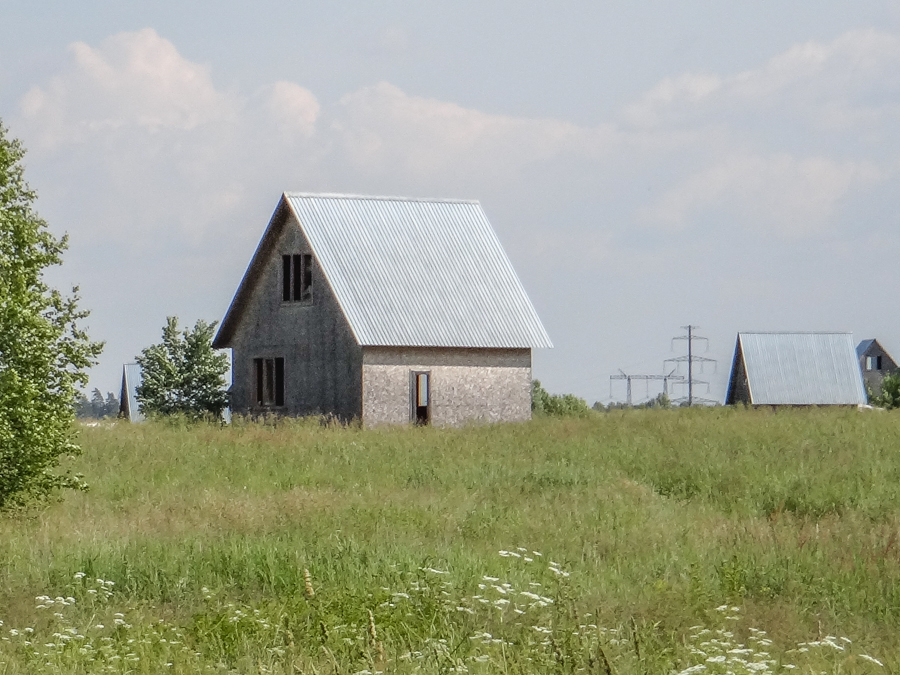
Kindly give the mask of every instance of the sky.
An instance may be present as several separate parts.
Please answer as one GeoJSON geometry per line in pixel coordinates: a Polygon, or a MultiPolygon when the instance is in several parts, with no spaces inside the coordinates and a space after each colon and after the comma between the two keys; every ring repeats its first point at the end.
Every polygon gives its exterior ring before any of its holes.
{"type": "MultiPolygon", "coordinates": [[[[56,287],[79,286],[90,335],[107,343],[89,386],[118,393],[122,365],[160,337],[167,315],[186,323],[221,320],[282,191],[300,191],[479,199],[555,344],[534,354],[534,374],[550,392],[578,394],[590,403],[625,399],[624,382],[609,380],[615,374],[665,374],[685,348],[682,325],[700,325],[695,351],[709,359],[695,395],[722,400],[738,331],[850,331],[856,340],[875,338],[900,357],[900,317],[889,299],[900,285],[900,3],[874,0],[632,1],[513,2],[497,1],[202,2],[159,0],[5,0],[0,8],[0,120],[27,146],[26,177],[39,194],[37,209],[57,235],[69,233],[64,265],[47,273],[56,287]]],[[[636,401],[660,390],[635,383],[636,401]]]]}

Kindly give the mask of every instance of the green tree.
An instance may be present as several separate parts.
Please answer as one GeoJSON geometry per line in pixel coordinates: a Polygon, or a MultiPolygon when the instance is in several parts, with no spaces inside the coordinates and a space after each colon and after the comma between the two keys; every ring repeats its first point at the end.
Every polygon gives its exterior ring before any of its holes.
{"type": "Polygon", "coordinates": [[[75,410],[76,418],[83,419],[92,417],[93,409],[90,401],[83,393],[79,392],[76,395],[75,410]]]}
{"type": "Polygon", "coordinates": [[[105,417],[110,417],[114,418],[118,417],[120,409],[120,402],[116,396],[112,392],[108,392],[107,395],[104,407],[104,413],[105,417]]]}
{"type": "Polygon", "coordinates": [[[61,264],[68,237],[55,238],[33,208],[37,196],[24,179],[23,148],[17,140],[8,137],[6,128],[0,122],[0,510],[21,505],[31,499],[47,498],[59,488],[75,488],[83,486],[78,476],[54,473],[62,456],[78,454],[79,448],[75,443],[73,422],[79,387],[87,383],[86,369],[95,363],[104,345],[92,341],[78,323],[89,314],[78,308],[79,295],[76,286],[68,297],[44,283],[45,268],[61,264]]]}
{"type": "Polygon", "coordinates": [[[137,397],[141,413],[149,416],[181,414],[196,419],[211,416],[219,419],[228,404],[224,375],[228,369],[227,355],[212,349],[212,340],[216,324],[198,320],[192,330],[179,330],[177,317],[168,317],[161,343],[145,348],[136,359],[142,370],[142,384],[137,387],[137,397]]]}
{"type": "Polygon", "coordinates": [[[101,419],[106,416],[106,409],[105,400],[101,392],[98,388],[94,388],[91,395],[91,404],[92,412],[91,416],[95,419],[101,419]]]}
{"type": "Polygon", "coordinates": [[[881,381],[881,393],[877,396],[870,396],[870,400],[874,406],[880,407],[888,409],[900,408],[900,371],[888,374],[881,381]]]}

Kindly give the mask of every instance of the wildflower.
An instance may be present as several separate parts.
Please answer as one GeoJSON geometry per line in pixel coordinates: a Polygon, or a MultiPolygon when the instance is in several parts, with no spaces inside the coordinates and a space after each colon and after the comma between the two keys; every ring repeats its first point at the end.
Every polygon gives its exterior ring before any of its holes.
{"type": "Polygon", "coordinates": [[[699,664],[692,666],[681,671],[676,675],[693,675],[694,673],[698,673],[706,670],[706,666],[702,664],[699,664]]]}
{"type": "Polygon", "coordinates": [[[377,641],[377,635],[374,617],[372,612],[368,609],[368,629],[370,640],[371,646],[374,647],[377,641]]]}
{"type": "Polygon", "coordinates": [[[74,579],[78,580],[82,579],[87,575],[83,572],[78,571],[74,575],[74,579]]]}
{"type": "Polygon", "coordinates": [[[312,584],[311,574],[308,569],[304,569],[304,578],[305,592],[308,598],[310,599],[314,598],[315,594],[312,584]]]}
{"type": "Polygon", "coordinates": [[[873,657],[866,654],[860,654],[859,657],[876,665],[883,667],[883,663],[877,659],[873,657]]]}

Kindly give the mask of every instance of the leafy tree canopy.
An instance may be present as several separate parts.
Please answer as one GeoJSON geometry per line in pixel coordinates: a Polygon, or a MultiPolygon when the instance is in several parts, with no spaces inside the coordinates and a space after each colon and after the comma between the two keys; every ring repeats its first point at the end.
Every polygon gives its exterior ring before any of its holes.
{"type": "Polygon", "coordinates": [[[880,395],[873,397],[869,397],[873,405],[888,409],[900,408],[900,371],[886,375],[882,380],[880,395]]]}
{"type": "Polygon", "coordinates": [[[228,369],[228,355],[212,349],[212,340],[216,324],[198,320],[193,329],[179,330],[177,317],[168,317],[161,343],[145,348],[136,359],[142,370],[142,384],[137,387],[137,394],[140,410],[144,415],[182,415],[192,418],[214,417],[219,419],[228,404],[224,376],[228,369]]]}
{"type": "Polygon", "coordinates": [[[8,137],[6,128],[0,122],[0,509],[22,505],[30,499],[46,498],[59,488],[82,486],[78,476],[54,473],[61,456],[78,454],[73,425],[77,388],[87,383],[86,369],[95,363],[103,343],[93,342],[77,324],[89,314],[78,308],[78,288],[67,296],[48,286],[43,280],[45,268],[61,264],[68,238],[56,239],[34,209],[35,195],[24,179],[23,148],[17,140],[8,137]]]}

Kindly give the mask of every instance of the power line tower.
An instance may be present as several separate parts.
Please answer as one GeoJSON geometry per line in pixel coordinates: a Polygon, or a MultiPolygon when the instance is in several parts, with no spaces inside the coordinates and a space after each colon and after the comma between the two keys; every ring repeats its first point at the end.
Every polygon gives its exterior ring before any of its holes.
{"type": "Polygon", "coordinates": [[[663,393],[668,395],[668,384],[669,380],[678,381],[683,381],[684,377],[680,375],[676,375],[674,370],[667,375],[629,375],[620,369],[619,374],[610,376],[610,399],[612,399],[612,380],[626,380],[626,405],[632,406],[632,380],[642,380],[647,381],[648,385],[651,380],[663,380],[663,393]]]}
{"type": "Polygon", "coordinates": [[[685,335],[673,337],[672,342],[676,340],[684,340],[687,344],[687,355],[666,359],[663,364],[671,362],[675,363],[677,369],[681,363],[687,363],[687,377],[686,382],[688,390],[686,399],[680,399],[686,401],[688,406],[692,406],[696,402],[707,404],[715,404],[712,400],[693,396],[693,384],[705,384],[709,390],[709,382],[705,381],[695,380],[693,376],[693,367],[695,363],[699,363],[702,374],[704,362],[716,364],[717,360],[694,355],[693,344],[695,340],[706,341],[708,351],[708,339],[697,335],[693,332],[700,326],[688,325],[681,327],[686,331],[685,335]]]}

